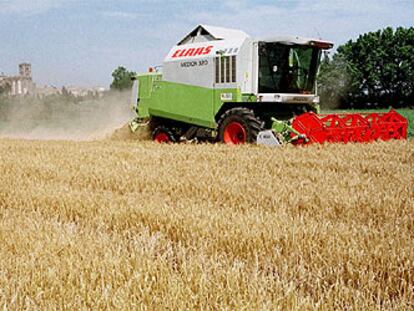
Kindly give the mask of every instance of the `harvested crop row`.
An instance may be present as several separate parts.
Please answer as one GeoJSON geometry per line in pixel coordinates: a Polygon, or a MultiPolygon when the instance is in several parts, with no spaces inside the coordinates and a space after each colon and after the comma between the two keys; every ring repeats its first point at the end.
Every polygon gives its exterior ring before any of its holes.
{"type": "Polygon", "coordinates": [[[414,252],[412,246],[414,235],[414,141],[361,145],[333,145],[296,148],[271,149],[254,146],[231,147],[219,145],[164,145],[130,142],[48,142],[0,140],[0,244],[0,305],[10,308],[113,308],[124,309],[145,306],[151,309],[161,305],[176,309],[200,308],[295,309],[312,308],[340,309],[346,306],[362,309],[377,308],[404,309],[414,306],[414,252]]]}

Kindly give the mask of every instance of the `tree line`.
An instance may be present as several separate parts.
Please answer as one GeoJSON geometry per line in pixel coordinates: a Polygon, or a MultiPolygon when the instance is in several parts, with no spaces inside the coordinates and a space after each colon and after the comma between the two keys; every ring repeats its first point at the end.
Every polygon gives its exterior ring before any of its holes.
{"type": "Polygon", "coordinates": [[[391,106],[396,108],[407,107],[414,107],[414,27],[393,29],[389,27],[384,29],[360,35],[355,41],[351,40],[343,45],[339,46],[332,58],[325,56],[322,62],[318,79],[319,93],[321,97],[321,102],[325,107],[334,108],[385,108],[391,106]]]}

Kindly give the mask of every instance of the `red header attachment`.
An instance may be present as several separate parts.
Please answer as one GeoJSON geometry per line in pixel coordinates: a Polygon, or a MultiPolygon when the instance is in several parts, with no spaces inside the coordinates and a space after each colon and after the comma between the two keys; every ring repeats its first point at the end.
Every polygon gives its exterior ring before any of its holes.
{"type": "Polygon", "coordinates": [[[407,133],[408,123],[407,119],[394,110],[385,113],[371,113],[329,114],[323,114],[305,113],[295,118],[292,125],[294,129],[303,134],[309,139],[309,143],[322,143],[327,142],[336,143],[340,142],[344,143],[353,142],[371,142],[376,140],[407,139],[407,133]]]}

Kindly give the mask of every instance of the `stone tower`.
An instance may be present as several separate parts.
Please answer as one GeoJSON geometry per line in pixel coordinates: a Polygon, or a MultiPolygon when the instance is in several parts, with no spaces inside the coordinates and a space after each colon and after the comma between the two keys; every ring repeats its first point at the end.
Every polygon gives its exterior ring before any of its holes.
{"type": "Polygon", "coordinates": [[[19,74],[22,78],[26,78],[27,79],[32,80],[32,76],[31,65],[30,63],[21,63],[23,64],[19,64],[19,74]]]}

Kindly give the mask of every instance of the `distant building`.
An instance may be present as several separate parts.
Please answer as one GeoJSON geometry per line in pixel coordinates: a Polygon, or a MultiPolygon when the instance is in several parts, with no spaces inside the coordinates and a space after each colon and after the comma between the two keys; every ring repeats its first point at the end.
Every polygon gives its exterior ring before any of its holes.
{"type": "Polygon", "coordinates": [[[36,86],[32,80],[31,63],[23,63],[19,65],[19,75],[15,76],[7,76],[3,74],[0,75],[0,86],[4,89],[8,90],[7,95],[16,96],[31,95],[35,94],[36,86]]]}
{"type": "Polygon", "coordinates": [[[58,95],[62,93],[61,91],[62,90],[58,88],[53,86],[49,86],[45,85],[46,86],[36,87],[35,94],[39,97],[44,97],[52,95],[58,95]]]}
{"type": "MultiPolygon", "coordinates": [[[[27,95],[34,96],[43,97],[51,95],[57,95],[62,94],[62,89],[52,86],[45,86],[37,87],[32,78],[32,68],[30,63],[21,63],[18,67],[19,76],[8,76],[3,73],[0,73],[0,90],[5,91],[5,94],[11,96],[23,96],[27,95]]],[[[66,91],[74,96],[79,97],[93,96],[102,97],[106,89],[102,87],[90,87],[90,88],[74,86],[64,87],[66,91]]]]}
{"type": "Polygon", "coordinates": [[[20,77],[26,78],[32,80],[32,75],[31,64],[29,63],[21,63],[23,64],[19,64],[19,73],[20,77]]]}
{"type": "Polygon", "coordinates": [[[65,87],[65,88],[68,92],[69,93],[77,97],[83,97],[91,95],[101,97],[106,90],[105,88],[101,87],[93,87],[85,88],[87,87],[68,86],[70,87],[65,87]]]}

